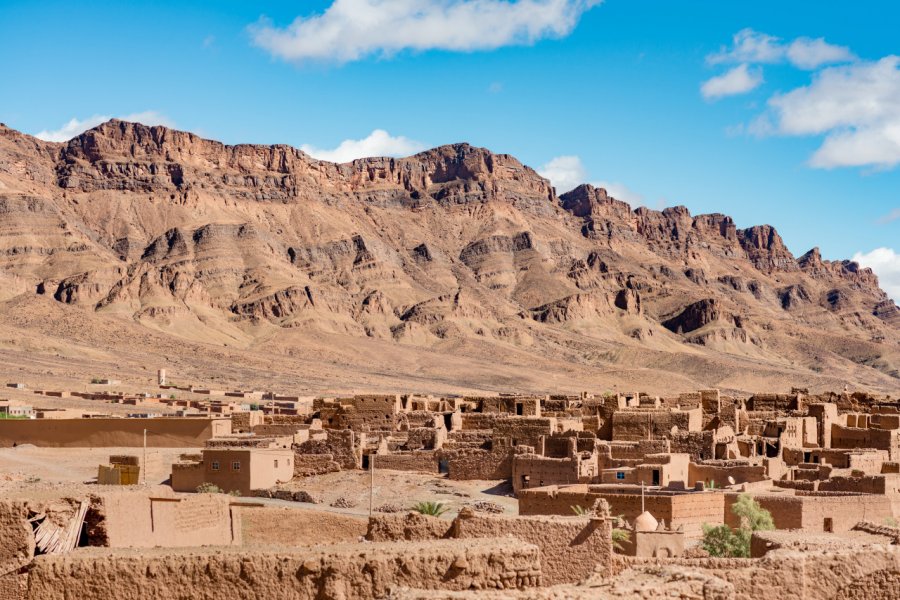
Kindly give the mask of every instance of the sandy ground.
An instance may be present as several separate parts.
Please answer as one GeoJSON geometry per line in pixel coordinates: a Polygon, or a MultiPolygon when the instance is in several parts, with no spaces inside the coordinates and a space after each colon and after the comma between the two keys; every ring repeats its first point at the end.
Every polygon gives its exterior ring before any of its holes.
{"type": "MultiPolygon", "coordinates": [[[[480,501],[489,501],[500,505],[506,514],[517,514],[518,504],[508,483],[500,481],[450,481],[443,476],[383,470],[377,470],[373,481],[368,472],[347,471],[294,480],[285,487],[292,490],[303,490],[322,501],[317,504],[291,502],[267,499],[253,499],[265,504],[306,508],[363,516],[368,516],[370,487],[373,492],[373,507],[392,504],[405,509],[424,501],[440,502],[450,509],[444,516],[451,519],[465,505],[480,501]],[[329,506],[342,497],[355,506],[345,508],[329,506]]],[[[110,454],[141,454],[141,448],[39,448],[27,444],[14,448],[0,448],[0,495],[9,494],[20,496],[29,491],[44,493],[54,490],[70,489],[85,493],[95,486],[98,465],[107,464],[110,454]]],[[[182,453],[199,453],[199,449],[148,449],[147,485],[163,484],[169,478],[172,464],[182,453]]]]}

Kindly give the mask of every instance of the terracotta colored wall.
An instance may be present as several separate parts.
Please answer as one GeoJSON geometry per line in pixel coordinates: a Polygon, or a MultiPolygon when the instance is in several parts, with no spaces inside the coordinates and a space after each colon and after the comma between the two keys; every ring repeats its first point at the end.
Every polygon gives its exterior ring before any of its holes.
{"type": "Polygon", "coordinates": [[[172,447],[176,448],[201,447],[214,435],[214,429],[222,429],[218,434],[230,432],[230,420],[214,420],[202,418],[168,418],[148,419],[92,418],[88,419],[14,420],[0,420],[0,447],[10,447],[14,444],[31,444],[41,447],[141,447],[143,443],[143,430],[147,429],[147,447],[172,447]]]}
{"type": "Polygon", "coordinates": [[[385,597],[392,587],[459,590],[476,587],[482,589],[510,589],[535,587],[540,581],[539,551],[536,546],[495,539],[479,540],[443,540],[423,542],[348,544],[289,551],[267,551],[255,548],[253,552],[215,548],[195,548],[188,551],[152,550],[130,551],[99,549],[58,556],[37,556],[30,571],[27,600],[47,600],[139,598],[143,600],[167,600],[188,596],[198,600],[270,600],[274,598],[301,600],[321,598],[372,599],[385,597]]]}
{"type": "Polygon", "coordinates": [[[610,573],[613,553],[612,549],[610,520],[606,518],[591,518],[546,516],[516,517],[479,514],[471,510],[461,512],[450,531],[453,538],[464,539],[494,537],[501,538],[510,536],[540,548],[540,555],[543,585],[580,582],[595,572],[610,573]]]}
{"type": "Polygon", "coordinates": [[[168,547],[241,544],[240,515],[230,509],[231,497],[205,494],[175,498],[151,497],[146,491],[122,492],[100,494],[92,498],[90,518],[97,523],[96,527],[105,533],[106,545],[115,548],[138,547],[168,547]]]}

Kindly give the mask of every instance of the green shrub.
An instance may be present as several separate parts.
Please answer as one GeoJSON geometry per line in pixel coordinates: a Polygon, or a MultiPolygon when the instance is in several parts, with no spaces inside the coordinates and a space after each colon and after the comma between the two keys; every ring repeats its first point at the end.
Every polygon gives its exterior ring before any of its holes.
{"type": "Polygon", "coordinates": [[[714,557],[750,557],[750,545],[752,532],[770,530],[775,528],[771,514],[760,506],[749,494],[745,493],[740,495],[732,507],[732,511],[740,520],[740,525],[735,531],[725,524],[717,526],[703,525],[703,537],[701,547],[714,557]]]}
{"type": "Polygon", "coordinates": [[[591,512],[580,505],[574,505],[570,507],[574,514],[578,516],[587,516],[591,512]]]}
{"type": "Polygon", "coordinates": [[[421,514],[430,516],[439,517],[451,509],[440,502],[425,501],[416,503],[413,507],[413,510],[421,514]]]}
{"type": "Polygon", "coordinates": [[[211,493],[219,494],[224,493],[222,489],[218,486],[212,483],[204,482],[199,485],[196,489],[197,493],[211,493]]]}
{"type": "Polygon", "coordinates": [[[618,528],[612,528],[612,545],[615,550],[624,551],[624,544],[630,542],[631,538],[631,534],[629,530],[618,528]]]}

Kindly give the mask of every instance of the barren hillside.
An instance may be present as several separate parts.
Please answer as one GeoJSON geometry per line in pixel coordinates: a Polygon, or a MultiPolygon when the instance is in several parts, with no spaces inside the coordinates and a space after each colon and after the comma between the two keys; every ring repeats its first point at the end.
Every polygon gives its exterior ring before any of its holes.
{"type": "Polygon", "coordinates": [[[900,390],[900,311],[879,287],[873,272],[848,261],[824,262],[816,248],[796,259],[769,224],[740,230],[725,214],[691,216],[683,206],[657,211],[631,207],[588,185],[558,197],[548,181],[514,158],[464,144],[441,147],[404,159],[374,158],[339,164],[318,161],[289,146],[229,146],[165,128],[112,120],[64,144],[46,143],[0,125],[0,365],[0,375],[21,380],[79,380],[96,373],[115,373],[131,385],[144,385],[161,365],[183,380],[214,380],[226,385],[318,391],[364,389],[442,392],[472,390],[560,391],[634,389],[663,393],[713,386],[737,392],[807,386],[817,390],[855,386],[892,393],[900,390]]]}

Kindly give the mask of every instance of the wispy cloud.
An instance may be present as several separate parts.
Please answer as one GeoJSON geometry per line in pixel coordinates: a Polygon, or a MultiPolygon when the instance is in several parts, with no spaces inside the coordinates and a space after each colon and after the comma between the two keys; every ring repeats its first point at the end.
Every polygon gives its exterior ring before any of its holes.
{"type": "Polygon", "coordinates": [[[890,223],[900,219],[900,208],[895,208],[884,215],[880,217],[876,220],[877,223],[882,225],[890,223]]]}
{"type": "Polygon", "coordinates": [[[855,56],[847,47],[830,44],[822,38],[798,38],[788,43],[777,37],[747,28],[734,34],[731,46],[724,46],[718,51],[707,56],[706,60],[709,65],[737,65],[726,72],[709,79],[701,85],[701,93],[707,100],[746,93],[758,87],[763,81],[763,70],[760,65],[787,63],[804,70],[814,70],[826,65],[850,62],[856,60],[855,56]]]}
{"type": "Polygon", "coordinates": [[[762,69],[751,69],[748,64],[742,63],[723,74],[709,79],[701,85],[701,93],[707,100],[713,100],[723,97],[745,93],[757,87],[763,82],[762,69]]]}
{"type": "Polygon", "coordinates": [[[814,69],[827,64],[833,64],[852,61],[856,57],[847,47],[830,44],[822,38],[815,39],[804,37],[798,38],[790,43],[783,42],[780,38],[746,28],[734,34],[731,47],[725,47],[707,57],[707,62],[712,65],[741,63],[762,64],[774,64],[786,61],[801,69],[814,69]]]}
{"type": "Polygon", "coordinates": [[[574,155],[566,155],[553,158],[537,169],[539,174],[549,180],[556,189],[558,193],[563,193],[571,190],[583,183],[587,183],[588,177],[587,171],[579,157],[574,155]]]}
{"type": "Polygon", "coordinates": [[[386,130],[377,129],[363,139],[347,139],[341,142],[337,147],[330,149],[318,148],[307,144],[301,145],[300,149],[316,159],[339,163],[352,161],[359,158],[385,156],[399,157],[412,155],[427,148],[425,144],[402,136],[391,136],[386,130]]]}
{"type": "Polygon", "coordinates": [[[891,248],[881,247],[866,253],[858,252],[851,258],[862,266],[871,268],[878,277],[881,288],[892,298],[897,302],[900,302],[900,255],[891,248]]]}
{"type": "Polygon", "coordinates": [[[146,111],[121,116],[101,115],[94,115],[83,119],[73,118],[59,128],[51,130],[43,130],[35,134],[36,137],[45,141],[56,142],[68,141],[87,130],[97,126],[113,118],[117,118],[126,121],[139,122],[149,126],[160,125],[171,127],[175,126],[173,121],[167,117],[155,111],[146,111]]]}
{"type": "Polygon", "coordinates": [[[644,197],[621,183],[604,181],[591,181],[587,170],[579,156],[575,155],[563,155],[552,159],[537,169],[539,174],[549,180],[559,193],[565,193],[584,183],[589,183],[594,186],[604,188],[614,198],[627,202],[633,206],[644,204],[644,197]]]}
{"type": "Polygon", "coordinates": [[[287,27],[278,27],[265,18],[250,28],[254,43],[278,58],[293,61],[317,60],[343,63],[358,60],[372,55],[390,56],[404,50],[422,51],[436,49],[464,52],[495,49],[503,46],[530,44],[542,39],[564,37],[573,30],[583,13],[601,2],[596,0],[335,0],[322,14],[298,17],[287,27]]]}

